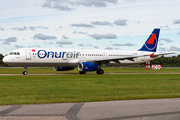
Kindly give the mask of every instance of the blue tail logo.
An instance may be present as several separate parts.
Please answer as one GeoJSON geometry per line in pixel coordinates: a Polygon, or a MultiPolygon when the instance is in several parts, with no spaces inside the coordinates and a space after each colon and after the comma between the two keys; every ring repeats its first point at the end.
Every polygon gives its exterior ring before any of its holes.
{"type": "Polygon", "coordinates": [[[160,29],[154,29],[152,33],[149,37],[145,43],[142,47],[143,48],[139,49],[139,51],[143,51],[156,52],[156,48],[157,48],[158,41],[160,29]]]}

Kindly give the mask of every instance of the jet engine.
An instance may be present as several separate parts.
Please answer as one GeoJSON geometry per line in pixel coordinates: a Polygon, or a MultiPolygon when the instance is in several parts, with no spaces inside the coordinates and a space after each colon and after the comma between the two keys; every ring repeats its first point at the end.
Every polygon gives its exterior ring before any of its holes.
{"type": "Polygon", "coordinates": [[[99,69],[99,68],[98,64],[89,62],[82,62],[78,64],[78,70],[82,72],[93,71],[95,71],[99,69]]]}

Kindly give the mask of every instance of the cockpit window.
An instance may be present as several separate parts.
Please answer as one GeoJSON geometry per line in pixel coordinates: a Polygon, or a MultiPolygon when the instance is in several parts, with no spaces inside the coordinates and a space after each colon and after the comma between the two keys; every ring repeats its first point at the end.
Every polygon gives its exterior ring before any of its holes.
{"type": "Polygon", "coordinates": [[[13,55],[15,53],[12,52],[8,55],[13,55]]]}
{"type": "Polygon", "coordinates": [[[20,55],[20,53],[18,52],[12,52],[8,55],[20,55]]]}

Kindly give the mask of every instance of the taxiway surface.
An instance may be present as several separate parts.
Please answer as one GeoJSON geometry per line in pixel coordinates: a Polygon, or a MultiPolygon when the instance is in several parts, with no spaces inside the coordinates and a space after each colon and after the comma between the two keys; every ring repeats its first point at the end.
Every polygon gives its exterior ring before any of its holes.
{"type": "Polygon", "coordinates": [[[29,120],[34,119],[39,120],[43,119],[44,120],[119,120],[123,119],[130,120],[163,120],[179,120],[180,118],[180,98],[176,98],[172,99],[158,99],[136,100],[122,100],[116,101],[98,102],[76,103],[67,103],[53,104],[31,105],[20,105],[4,106],[0,106],[0,119],[3,120],[17,120],[21,119],[22,120],[29,120]]]}
{"type": "MultiPolygon", "coordinates": [[[[176,72],[174,73],[104,73],[104,75],[108,75],[119,74],[180,74],[180,72],[176,72]]],[[[78,73],[51,73],[43,74],[39,74],[35,73],[37,74],[27,74],[30,75],[81,75],[78,73]]],[[[0,76],[15,76],[22,75],[24,74],[0,74],[0,76]]],[[[85,74],[92,75],[96,75],[96,73],[87,73],[85,74]]]]}

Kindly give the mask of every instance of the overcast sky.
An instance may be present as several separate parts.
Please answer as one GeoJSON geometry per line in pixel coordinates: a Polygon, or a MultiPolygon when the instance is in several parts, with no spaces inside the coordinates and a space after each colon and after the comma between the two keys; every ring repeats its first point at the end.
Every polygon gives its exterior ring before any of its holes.
{"type": "Polygon", "coordinates": [[[160,52],[176,52],[177,55],[180,54],[180,0],[109,0],[1,0],[0,9],[0,51],[3,55],[7,54],[11,51],[20,48],[33,48],[31,47],[40,48],[60,48],[64,49],[68,48],[73,49],[73,48],[94,49],[106,49],[110,50],[114,49],[119,50],[136,50],[140,49],[155,27],[161,29],[157,51],[160,52]]]}

